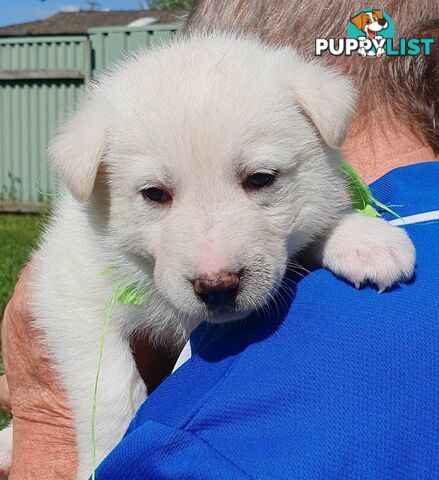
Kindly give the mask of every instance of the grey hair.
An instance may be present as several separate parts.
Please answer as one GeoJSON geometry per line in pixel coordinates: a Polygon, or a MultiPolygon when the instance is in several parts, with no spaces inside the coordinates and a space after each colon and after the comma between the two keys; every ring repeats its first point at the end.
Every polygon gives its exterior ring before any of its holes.
{"type": "MultiPolygon", "coordinates": [[[[315,38],[341,38],[346,36],[347,22],[357,11],[370,7],[370,2],[362,0],[355,2],[348,0],[195,0],[186,20],[184,31],[201,30],[207,31],[220,29],[247,32],[259,35],[271,44],[290,44],[305,57],[314,57],[315,38]]],[[[385,57],[377,61],[368,61],[356,55],[351,57],[326,55],[325,60],[347,74],[351,75],[361,98],[367,98],[367,106],[386,108],[430,145],[435,153],[439,153],[439,61],[437,46],[433,45],[431,55],[385,57]]],[[[396,32],[395,41],[399,42],[399,38],[434,37],[437,43],[439,32],[439,2],[430,0],[382,0],[380,5],[393,19],[396,32]]]]}

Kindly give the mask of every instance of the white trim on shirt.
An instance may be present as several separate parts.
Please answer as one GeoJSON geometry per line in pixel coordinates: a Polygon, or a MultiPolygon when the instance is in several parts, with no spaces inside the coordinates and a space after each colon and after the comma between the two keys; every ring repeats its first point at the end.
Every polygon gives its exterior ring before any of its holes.
{"type": "Polygon", "coordinates": [[[191,358],[192,354],[190,342],[188,341],[184,347],[178,358],[176,363],[172,372],[173,373],[182,365],[188,360],[191,358]]]}
{"type": "Polygon", "coordinates": [[[432,221],[439,220],[439,209],[434,211],[426,212],[405,217],[403,217],[400,219],[395,219],[388,222],[395,226],[402,226],[406,225],[432,221]]]}

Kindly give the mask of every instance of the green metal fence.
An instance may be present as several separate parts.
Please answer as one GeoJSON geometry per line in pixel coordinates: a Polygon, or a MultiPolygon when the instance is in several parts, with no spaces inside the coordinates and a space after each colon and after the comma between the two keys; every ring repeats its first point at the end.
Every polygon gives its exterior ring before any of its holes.
{"type": "Polygon", "coordinates": [[[93,65],[93,75],[97,75],[104,70],[110,65],[121,58],[125,52],[133,52],[140,48],[151,47],[158,43],[165,41],[169,41],[172,36],[177,30],[177,26],[163,25],[148,28],[150,29],[140,28],[113,27],[111,28],[93,28],[89,30],[89,36],[92,47],[93,65]]]}
{"type": "Polygon", "coordinates": [[[61,117],[73,109],[88,79],[100,73],[121,57],[125,52],[151,46],[158,42],[168,41],[177,30],[176,26],[160,26],[144,28],[115,27],[90,29],[88,36],[22,37],[0,39],[0,210],[29,208],[47,200],[47,193],[53,193],[56,188],[56,178],[47,161],[47,145],[61,117]]]}

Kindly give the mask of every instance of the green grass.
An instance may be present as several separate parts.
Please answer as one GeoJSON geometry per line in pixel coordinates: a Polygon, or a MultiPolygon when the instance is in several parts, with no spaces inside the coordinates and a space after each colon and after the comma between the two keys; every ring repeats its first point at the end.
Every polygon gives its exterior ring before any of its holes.
{"type": "MultiPolygon", "coordinates": [[[[44,214],[30,215],[0,214],[0,319],[2,318],[4,309],[11,296],[20,272],[29,259],[32,252],[36,246],[45,218],[44,214]]],[[[0,429],[4,427],[9,421],[9,417],[0,407],[0,429]]],[[[0,372],[3,368],[0,354],[0,372]]]]}
{"type": "Polygon", "coordinates": [[[44,215],[26,215],[0,214],[0,315],[1,315],[12,293],[19,274],[22,269],[29,259],[31,254],[37,243],[39,234],[43,223],[44,215]]]}

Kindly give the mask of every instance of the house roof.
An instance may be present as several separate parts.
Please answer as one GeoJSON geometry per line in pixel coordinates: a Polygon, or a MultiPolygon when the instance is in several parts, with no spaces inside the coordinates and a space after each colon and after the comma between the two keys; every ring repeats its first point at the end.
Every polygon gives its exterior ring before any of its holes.
{"type": "Polygon", "coordinates": [[[61,12],[56,14],[46,19],[42,20],[0,27],[0,37],[36,35],[74,35],[85,34],[89,28],[96,27],[125,26],[137,19],[145,17],[156,17],[159,23],[177,23],[183,15],[183,11],[169,10],[156,11],[154,10],[141,10],[127,11],[95,11],[61,12]]]}

